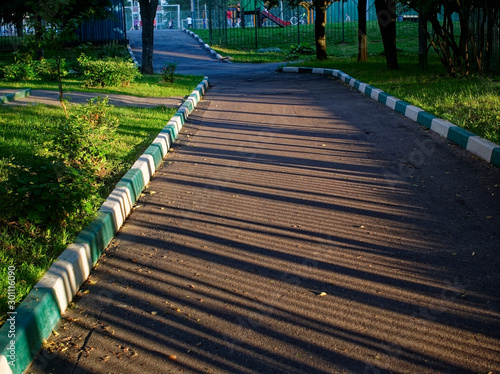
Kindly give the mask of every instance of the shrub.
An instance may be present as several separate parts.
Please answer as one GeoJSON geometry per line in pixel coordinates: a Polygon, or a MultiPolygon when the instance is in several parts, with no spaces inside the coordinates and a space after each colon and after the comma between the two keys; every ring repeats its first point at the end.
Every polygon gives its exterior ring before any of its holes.
{"type": "Polygon", "coordinates": [[[120,59],[91,60],[87,55],[82,54],[78,59],[87,87],[102,87],[109,86],[128,85],[141,75],[136,66],[131,62],[124,61],[120,59]]]}
{"type": "Polygon", "coordinates": [[[19,220],[26,219],[41,226],[65,226],[71,221],[76,223],[86,215],[92,213],[97,203],[98,190],[105,172],[103,166],[107,151],[106,144],[113,135],[118,122],[116,118],[109,115],[108,98],[91,100],[87,105],[78,106],[74,113],[57,124],[51,141],[45,144],[45,149],[27,163],[23,164],[12,159],[7,165],[8,178],[0,183],[0,194],[5,197],[0,200],[0,208],[8,220],[19,220]]]}
{"type": "Polygon", "coordinates": [[[2,75],[7,79],[17,81],[23,81],[30,80],[36,77],[36,72],[31,64],[23,63],[17,63],[13,64],[9,64],[2,67],[2,75]]]}
{"type": "Polygon", "coordinates": [[[290,54],[306,55],[315,54],[315,49],[311,47],[306,43],[305,44],[293,45],[291,47],[290,54]]]}
{"type": "MultiPolygon", "coordinates": [[[[39,77],[52,81],[57,81],[58,77],[57,66],[55,59],[42,59],[44,60],[34,62],[34,68],[39,77]]],[[[66,63],[65,59],[61,59],[61,77],[67,76],[68,72],[65,67],[66,67],[66,63]]]]}
{"type": "Polygon", "coordinates": [[[97,57],[100,58],[105,58],[109,57],[114,58],[129,58],[130,56],[127,50],[123,45],[115,43],[111,43],[100,46],[97,50],[97,57]]]}
{"type": "Polygon", "coordinates": [[[316,53],[315,49],[311,47],[306,43],[305,44],[293,45],[292,45],[289,53],[286,58],[288,60],[293,60],[299,58],[300,55],[309,55],[314,54],[316,53]]]}
{"type": "Polygon", "coordinates": [[[165,63],[161,70],[160,77],[161,82],[165,83],[170,82],[168,83],[173,83],[174,81],[174,74],[178,64],[171,62],[167,63],[165,63]]]}

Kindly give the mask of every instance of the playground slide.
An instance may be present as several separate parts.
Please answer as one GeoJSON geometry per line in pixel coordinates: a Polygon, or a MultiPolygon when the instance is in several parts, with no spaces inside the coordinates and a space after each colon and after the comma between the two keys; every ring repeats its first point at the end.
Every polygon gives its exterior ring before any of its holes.
{"type": "Polygon", "coordinates": [[[269,12],[265,9],[264,9],[261,11],[261,15],[267,18],[278,25],[282,27],[289,26],[291,23],[287,21],[285,21],[275,16],[269,12]]]}

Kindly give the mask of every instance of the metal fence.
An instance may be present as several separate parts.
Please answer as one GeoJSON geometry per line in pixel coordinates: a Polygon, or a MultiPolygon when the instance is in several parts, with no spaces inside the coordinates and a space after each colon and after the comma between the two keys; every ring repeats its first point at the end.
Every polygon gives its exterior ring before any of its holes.
{"type": "MultiPolygon", "coordinates": [[[[206,41],[210,44],[228,47],[241,46],[257,50],[264,45],[268,46],[274,44],[279,48],[285,41],[289,44],[300,44],[307,43],[314,47],[314,12],[308,9],[305,3],[297,7],[292,7],[283,2],[277,7],[266,9],[262,0],[212,0],[202,6],[209,10],[205,13],[194,12],[194,18],[201,19],[207,14],[209,19],[202,26],[199,22],[193,26],[197,28],[206,28],[210,29],[209,37],[206,41]]],[[[328,48],[332,48],[344,43],[357,43],[358,33],[358,12],[356,0],[349,0],[332,3],[327,10],[326,39],[328,48]]],[[[399,9],[396,23],[398,48],[403,48],[405,52],[418,53],[418,12],[399,9]]],[[[377,51],[382,51],[382,46],[374,0],[368,0],[365,12],[369,42],[369,47],[377,51]]],[[[490,69],[500,71],[500,14],[493,29],[493,40],[491,44],[490,63],[490,69]]],[[[481,37],[481,30],[485,27],[482,14],[479,10],[471,18],[471,26],[476,39],[481,37]]],[[[458,25],[458,15],[454,14],[452,20],[458,25]]],[[[429,23],[428,29],[432,28],[429,23]]]]}
{"type": "Polygon", "coordinates": [[[480,49],[482,56],[486,56],[486,45],[489,44],[490,51],[489,52],[489,70],[500,72],[500,13],[493,17],[491,43],[487,42],[488,19],[485,15],[483,9],[476,9],[471,15],[469,27],[470,27],[472,36],[476,47],[480,49]]]}
{"type": "Polygon", "coordinates": [[[114,42],[125,43],[126,41],[125,21],[123,4],[121,0],[112,0],[111,16],[107,19],[103,20],[90,21],[81,25],[76,32],[77,33],[79,42],[84,43],[90,42],[93,43],[114,42]]]}
{"type": "MultiPolygon", "coordinates": [[[[112,0],[111,16],[107,19],[103,20],[90,21],[83,24],[75,31],[79,42],[84,43],[88,42],[97,43],[113,42],[126,43],[126,36],[124,12],[123,4],[121,0],[112,0]]],[[[0,26],[0,50],[7,51],[17,50],[22,43],[23,37],[18,36],[18,31],[13,25],[9,24],[0,26]]],[[[23,35],[31,35],[33,31],[28,28],[28,24],[24,25],[23,35]]]]}
{"type": "MultiPolygon", "coordinates": [[[[309,43],[314,46],[314,11],[308,9],[306,2],[294,8],[282,1],[278,7],[266,9],[263,2],[259,0],[242,0],[238,3],[230,0],[215,0],[208,3],[210,19],[209,26],[211,31],[209,43],[223,46],[246,45],[258,48],[262,44],[268,44],[273,41],[280,42],[285,40],[295,44],[309,43]],[[253,33],[242,31],[248,28],[255,28],[253,33]]],[[[353,0],[334,2],[327,10],[326,39],[328,47],[340,43],[356,43],[358,34],[358,18],[357,1],[353,0]]],[[[399,34],[404,35],[411,34],[418,42],[418,21],[418,16],[416,12],[406,12],[399,15],[397,25],[399,34]]],[[[377,18],[373,0],[369,0],[365,12],[368,29],[378,30],[377,18]]]]}

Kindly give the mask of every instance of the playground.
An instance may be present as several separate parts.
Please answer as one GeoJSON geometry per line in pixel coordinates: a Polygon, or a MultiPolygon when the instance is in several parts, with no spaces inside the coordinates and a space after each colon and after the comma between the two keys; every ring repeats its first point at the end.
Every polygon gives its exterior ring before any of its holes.
{"type": "MultiPolygon", "coordinates": [[[[207,28],[195,31],[209,44],[224,47],[235,47],[249,49],[255,49],[271,47],[282,47],[283,43],[287,44],[287,48],[293,45],[306,43],[311,45],[315,44],[314,33],[315,12],[309,2],[303,1],[297,7],[281,1],[277,6],[269,7],[267,2],[255,0],[242,0],[238,2],[222,0],[211,3],[208,13],[210,17],[207,28]]],[[[327,9],[326,16],[326,30],[327,47],[333,48],[340,44],[357,42],[358,26],[358,14],[357,3],[353,0],[332,3],[327,9]]],[[[414,22],[418,17],[415,12],[402,12],[398,12],[397,27],[398,37],[411,38],[414,42],[413,48],[418,52],[418,22],[414,22]]],[[[375,43],[381,42],[374,4],[374,0],[369,0],[365,11],[366,15],[368,34],[372,28],[375,43]]]]}

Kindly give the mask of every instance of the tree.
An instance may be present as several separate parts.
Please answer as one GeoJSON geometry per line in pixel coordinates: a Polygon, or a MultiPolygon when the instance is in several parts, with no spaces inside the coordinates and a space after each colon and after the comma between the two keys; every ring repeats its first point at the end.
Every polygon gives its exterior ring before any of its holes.
{"type": "MultiPolygon", "coordinates": [[[[340,1],[342,0],[310,0],[306,1],[302,0],[288,0],[289,5],[293,7],[303,6],[315,13],[315,34],[316,56],[317,60],[326,60],[327,56],[326,43],[326,12],[329,6],[334,2],[340,1]]],[[[269,9],[279,4],[279,0],[271,0],[265,3],[269,9]]]]}
{"type": "Polygon", "coordinates": [[[104,17],[108,15],[107,10],[110,4],[107,0],[74,0],[34,0],[26,3],[26,11],[30,15],[28,23],[35,29],[35,35],[31,42],[32,49],[36,49],[38,56],[43,59],[43,50],[50,50],[54,56],[56,64],[58,86],[59,90],[59,98],[62,106],[66,113],[66,106],[63,99],[62,76],[62,68],[65,52],[65,45],[76,40],[75,29],[86,20],[94,19],[104,17]]]}
{"type": "Polygon", "coordinates": [[[154,35],[154,21],[158,4],[158,0],[139,0],[141,18],[142,22],[142,43],[143,47],[142,56],[142,66],[141,70],[143,74],[153,74],[153,57],[154,35]]]}
{"type": "Polygon", "coordinates": [[[399,69],[397,57],[396,40],[396,4],[395,0],[375,0],[375,6],[377,17],[382,39],[387,66],[389,70],[399,69]]]}

